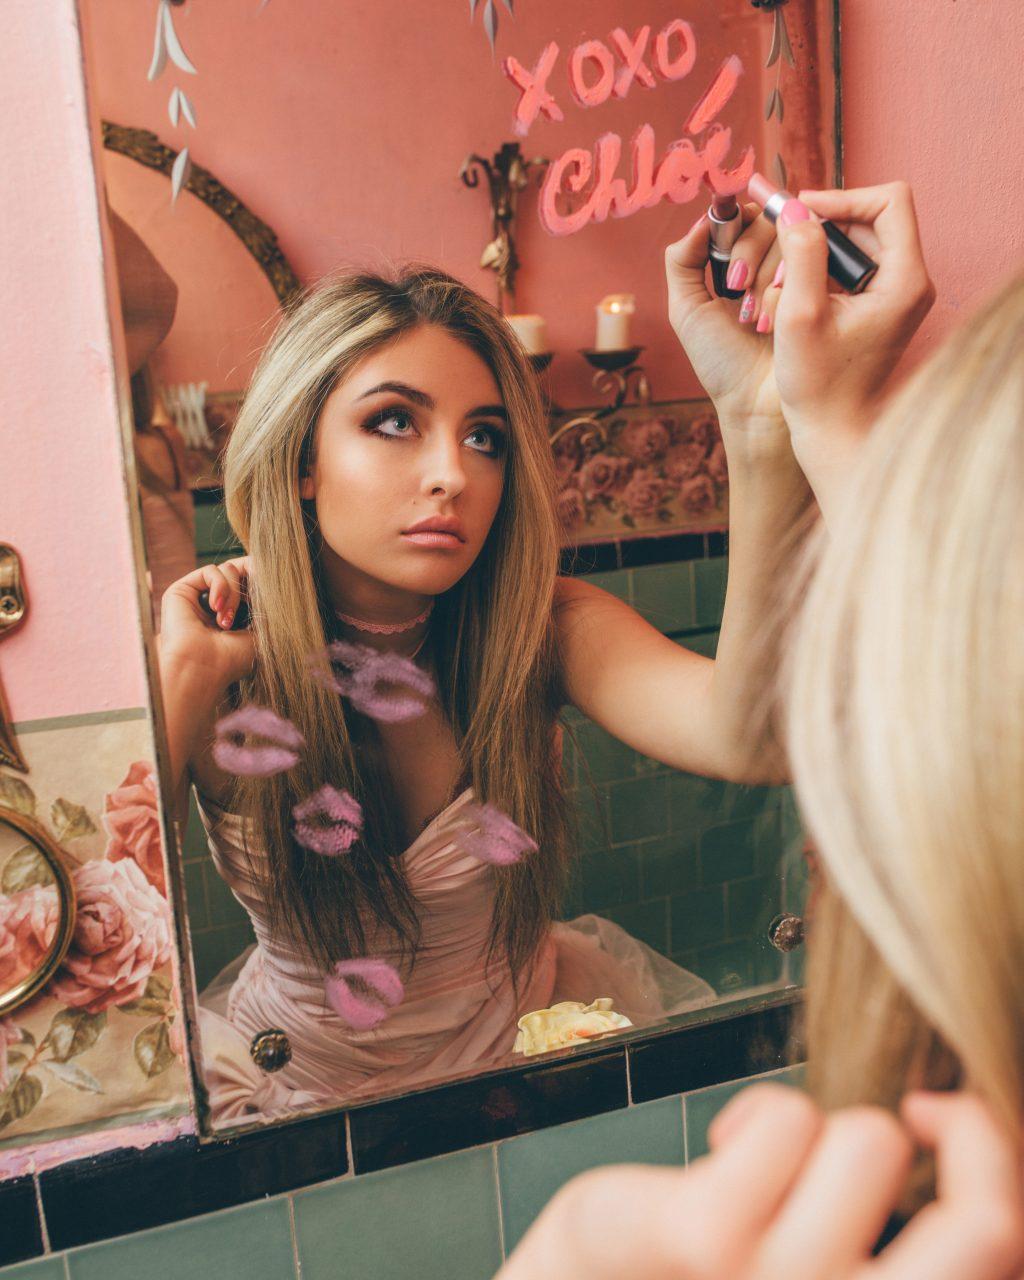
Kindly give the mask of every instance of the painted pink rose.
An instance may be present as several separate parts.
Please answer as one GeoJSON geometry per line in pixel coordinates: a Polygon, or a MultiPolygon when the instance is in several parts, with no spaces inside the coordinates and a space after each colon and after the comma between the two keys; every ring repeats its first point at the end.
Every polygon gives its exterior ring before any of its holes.
{"type": "Polygon", "coordinates": [[[0,898],[0,990],[7,990],[36,970],[47,955],[57,930],[59,919],[59,904],[56,886],[50,884],[32,886],[0,898]]]}
{"type": "Polygon", "coordinates": [[[690,440],[701,445],[706,455],[710,453],[713,447],[721,438],[720,431],[717,420],[714,415],[708,414],[697,417],[690,422],[688,434],[690,440]]]}
{"type": "Polygon", "coordinates": [[[564,533],[571,533],[582,523],[585,517],[585,505],[581,492],[575,488],[567,488],[557,495],[556,504],[557,515],[564,533]]]}
{"type": "Polygon", "coordinates": [[[621,490],[632,471],[633,465],[630,460],[615,457],[609,454],[597,453],[587,461],[581,471],[581,485],[584,496],[588,500],[603,496],[611,495],[621,490]]]}
{"type": "Polygon", "coordinates": [[[705,463],[705,452],[703,446],[695,441],[676,445],[671,448],[665,460],[665,472],[672,484],[678,486],[700,473],[705,463]]]}
{"type": "Polygon", "coordinates": [[[646,469],[635,472],[621,494],[621,500],[628,513],[635,518],[644,518],[653,515],[662,502],[665,491],[665,482],[655,476],[646,469]]]}
{"type": "Polygon", "coordinates": [[[705,514],[715,508],[717,500],[714,484],[708,474],[703,473],[685,482],[679,492],[679,499],[682,507],[688,514],[697,516],[705,514]]]}
{"type": "Polygon", "coordinates": [[[111,862],[132,858],[139,866],[150,883],[166,897],[166,886],[156,781],[152,766],[148,762],[138,761],[131,765],[126,776],[116,789],[105,796],[105,809],[102,820],[111,838],[104,855],[111,862]]]}
{"type": "Polygon", "coordinates": [[[728,482],[728,475],[727,462],[724,444],[719,440],[714,446],[707,460],[707,467],[708,473],[716,485],[724,487],[728,482]]]}
{"type": "Polygon", "coordinates": [[[22,1041],[22,1033],[20,1028],[16,1026],[11,1018],[0,1018],[0,1090],[5,1089],[10,1081],[10,1074],[8,1056],[9,1047],[18,1044],[22,1041]]]}
{"type": "Polygon", "coordinates": [[[649,463],[659,460],[665,455],[670,443],[670,430],[661,418],[630,422],[618,437],[617,444],[628,456],[641,463],[649,463]]]}
{"type": "Polygon", "coordinates": [[[115,862],[99,860],[86,863],[73,872],[78,912],[71,946],[48,991],[66,1005],[95,1013],[140,997],[151,974],[168,962],[172,952],[170,911],[166,899],[154,887],[134,860],[128,858],[115,862]]]}

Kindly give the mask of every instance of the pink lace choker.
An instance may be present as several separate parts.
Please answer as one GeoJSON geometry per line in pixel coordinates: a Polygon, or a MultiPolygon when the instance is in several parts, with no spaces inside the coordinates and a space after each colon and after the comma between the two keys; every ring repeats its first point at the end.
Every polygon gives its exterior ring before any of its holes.
{"type": "Polygon", "coordinates": [[[344,623],[358,630],[375,634],[393,635],[409,631],[425,621],[432,611],[433,603],[432,601],[423,612],[416,617],[408,621],[397,623],[373,623],[347,615],[339,610],[335,610],[336,617],[344,623]]]}

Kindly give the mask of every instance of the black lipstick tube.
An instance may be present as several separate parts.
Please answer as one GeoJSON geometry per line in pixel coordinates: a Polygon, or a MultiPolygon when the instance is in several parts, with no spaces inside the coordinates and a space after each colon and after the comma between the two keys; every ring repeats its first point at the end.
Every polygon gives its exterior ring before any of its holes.
{"type": "Polygon", "coordinates": [[[709,261],[714,288],[717,296],[732,299],[739,299],[744,295],[745,289],[734,290],[727,287],[726,278],[729,269],[731,251],[743,228],[742,210],[736,202],[735,214],[730,217],[723,217],[720,212],[716,213],[714,205],[709,208],[708,217],[710,226],[709,237],[709,261]]]}
{"type": "MultiPolygon", "coordinates": [[[[861,292],[875,275],[879,265],[849,239],[834,223],[828,220],[820,220],[827,240],[828,248],[828,274],[844,289],[853,294],[861,292]]],[[[785,204],[796,197],[783,190],[777,190],[763,206],[765,215],[772,223],[776,222],[785,204]]]]}

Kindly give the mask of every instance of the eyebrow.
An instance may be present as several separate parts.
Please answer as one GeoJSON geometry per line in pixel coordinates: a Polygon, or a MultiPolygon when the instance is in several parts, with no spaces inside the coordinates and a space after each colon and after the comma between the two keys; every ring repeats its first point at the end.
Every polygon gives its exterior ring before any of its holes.
{"type": "MultiPolygon", "coordinates": [[[[416,404],[433,411],[436,406],[434,399],[427,393],[400,381],[386,381],[372,387],[357,397],[355,403],[380,393],[392,393],[400,395],[416,404]]],[[[477,406],[467,412],[466,417],[485,416],[496,416],[508,422],[508,412],[502,404],[487,404],[477,406]]]]}

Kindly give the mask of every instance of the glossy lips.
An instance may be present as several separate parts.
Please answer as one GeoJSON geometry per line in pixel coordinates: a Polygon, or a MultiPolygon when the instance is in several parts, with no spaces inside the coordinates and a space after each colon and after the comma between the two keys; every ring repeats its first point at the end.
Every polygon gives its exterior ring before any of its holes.
{"type": "Polygon", "coordinates": [[[291,722],[279,716],[269,708],[248,704],[220,719],[215,726],[215,740],[211,751],[218,767],[228,773],[247,776],[269,776],[293,767],[299,760],[298,750],[304,745],[303,737],[291,722]],[[261,743],[246,743],[249,738],[266,739],[261,743]]]}
{"type": "Polygon", "coordinates": [[[404,988],[398,973],[393,966],[382,960],[366,958],[337,962],[325,982],[325,992],[329,1003],[342,1020],[356,1031],[371,1030],[387,1018],[390,1009],[400,1004],[404,996],[404,988]]]}
{"type": "Polygon", "coordinates": [[[524,854],[537,851],[539,845],[510,818],[490,804],[467,804],[454,824],[453,842],[467,855],[483,862],[498,866],[512,865],[520,861],[524,854]]]}
{"type": "Polygon", "coordinates": [[[323,856],[337,856],[348,851],[361,832],[363,816],[361,806],[349,793],[326,784],[293,809],[294,826],[293,833],[296,841],[304,847],[323,856]]]}
{"type": "Polygon", "coordinates": [[[334,641],[312,664],[314,675],[327,687],[347,698],[363,714],[383,722],[392,723],[409,720],[422,715],[435,691],[433,679],[409,658],[344,641],[334,641]]]}

